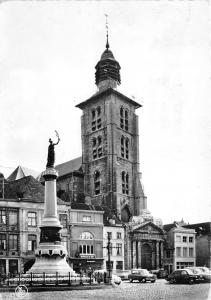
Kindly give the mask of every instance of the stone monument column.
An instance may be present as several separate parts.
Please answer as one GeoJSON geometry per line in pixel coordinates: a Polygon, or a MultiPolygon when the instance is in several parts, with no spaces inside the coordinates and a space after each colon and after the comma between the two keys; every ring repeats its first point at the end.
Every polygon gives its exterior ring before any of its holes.
{"type": "Polygon", "coordinates": [[[45,191],[44,212],[44,216],[40,227],[41,231],[40,236],[40,242],[38,247],[35,251],[36,259],[34,264],[30,270],[26,273],[43,273],[43,272],[51,274],[54,273],[62,274],[62,275],[70,273],[74,275],[75,273],[71,267],[68,264],[66,260],[67,254],[66,248],[62,245],[61,240],[61,233],[60,233],[62,226],[59,221],[57,215],[57,207],[56,184],[56,179],[58,176],[58,174],[54,167],[55,157],[54,146],[58,144],[60,139],[57,133],[58,140],[57,143],[53,143],[51,139],[48,140],[50,144],[48,148],[48,158],[47,162],[46,169],[42,174],[45,181],[45,191]]]}

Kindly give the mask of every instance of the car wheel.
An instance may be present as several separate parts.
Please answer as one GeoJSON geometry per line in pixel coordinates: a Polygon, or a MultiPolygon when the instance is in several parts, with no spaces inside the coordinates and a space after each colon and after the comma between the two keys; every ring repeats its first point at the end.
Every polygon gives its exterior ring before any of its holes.
{"type": "Polygon", "coordinates": [[[171,278],[173,279],[170,279],[169,283],[172,284],[176,283],[175,282],[175,279],[171,278]]]}
{"type": "Polygon", "coordinates": [[[144,277],[142,280],[143,283],[146,283],[146,279],[144,277]]]}
{"type": "Polygon", "coordinates": [[[189,284],[193,284],[194,282],[194,281],[191,277],[188,282],[189,284]]]}
{"type": "Polygon", "coordinates": [[[150,282],[155,283],[156,280],[153,280],[150,282]]]}
{"type": "Polygon", "coordinates": [[[130,283],[134,282],[133,281],[133,279],[130,279],[130,283]]]}

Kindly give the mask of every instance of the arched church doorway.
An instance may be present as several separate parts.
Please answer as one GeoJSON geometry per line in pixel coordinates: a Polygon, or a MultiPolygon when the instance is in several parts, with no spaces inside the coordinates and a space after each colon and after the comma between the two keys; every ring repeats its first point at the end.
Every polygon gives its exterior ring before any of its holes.
{"type": "Polygon", "coordinates": [[[146,243],[144,243],[141,248],[141,267],[145,269],[149,269],[148,270],[152,269],[152,250],[150,245],[146,243]]]}

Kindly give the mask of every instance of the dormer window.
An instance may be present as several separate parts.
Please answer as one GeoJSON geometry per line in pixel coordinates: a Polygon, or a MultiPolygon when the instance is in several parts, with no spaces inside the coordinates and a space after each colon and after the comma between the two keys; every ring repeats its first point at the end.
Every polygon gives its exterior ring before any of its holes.
{"type": "Polygon", "coordinates": [[[102,124],[101,119],[101,108],[100,106],[98,107],[97,108],[92,110],[92,131],[94,131],[101,128],[102,124]]]}
{"type": "Polygon", "coordinates": [[[124,131],[128,131],[129,127],[128,114],[129,116],[128,110],[122,107],[120,107],[120,125],[121,129],[126,130],[124,131]]]}

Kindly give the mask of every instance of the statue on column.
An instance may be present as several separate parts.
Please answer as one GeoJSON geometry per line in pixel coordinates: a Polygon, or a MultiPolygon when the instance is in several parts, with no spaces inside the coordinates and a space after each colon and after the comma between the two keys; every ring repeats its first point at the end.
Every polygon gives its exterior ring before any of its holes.
{"type": "Polygon", "coordinates": [[[60,138],[58,133],[55,129],[55,131],[57,138],[57,143],[53,143],[53,142],[50,138],[49,140],[49,144],[50,142],[48,149],[48,154],[47,163],[46,167],[49,168],[54,168],[55,158],[55,152],[54,147],[56,144],[57,146],[60,140],[60,138]]]}

